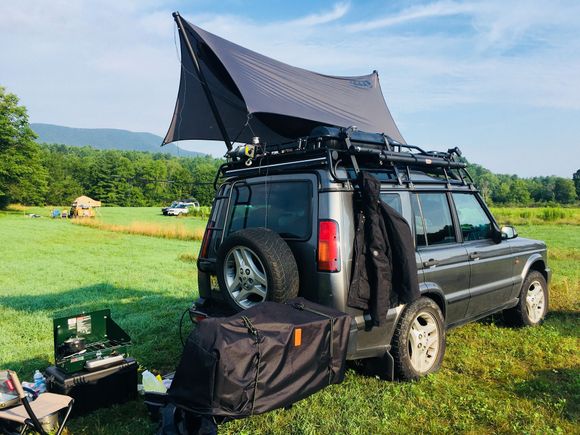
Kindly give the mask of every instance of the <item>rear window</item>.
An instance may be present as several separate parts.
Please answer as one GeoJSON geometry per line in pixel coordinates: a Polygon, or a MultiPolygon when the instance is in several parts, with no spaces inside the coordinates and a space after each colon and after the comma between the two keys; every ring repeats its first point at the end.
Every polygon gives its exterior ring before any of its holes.
{"type": "Polygon", "coordinates": [[[311,237],[311,212],[312,194],[311,181],[286,181],[284,182],[268,182],[256,184],[236,183],[233,187],[228,228],[227,234],[246,228],[263,227],[268,228],[278,233],[282,237],[288,239],[298,239],[305,240],[311,237]]]}

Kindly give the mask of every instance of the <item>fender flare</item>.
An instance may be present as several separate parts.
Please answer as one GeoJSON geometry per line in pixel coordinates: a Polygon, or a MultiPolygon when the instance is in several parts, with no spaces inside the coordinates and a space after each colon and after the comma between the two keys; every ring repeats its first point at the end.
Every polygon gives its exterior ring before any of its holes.
{"type": "Polygon", "coordinates": [[[426,282],[424,283],[420,283],[420,292],[422,297],[428,297],[434,300],[440,308],[442,312],[444,318],[446,321],[447,305],[447,299],[443,291],[436,283],[432,282],[426,282]]]}
{"type": "Polygon", "coordinates": [[[543,267],[538,269],[541,273],[545,275],[547,281],[546,261],[543,255],[539,253],[533,253],[528,257],[520,275],[520,284],[525,279],[534,264],[541,261],[543,267]]]}

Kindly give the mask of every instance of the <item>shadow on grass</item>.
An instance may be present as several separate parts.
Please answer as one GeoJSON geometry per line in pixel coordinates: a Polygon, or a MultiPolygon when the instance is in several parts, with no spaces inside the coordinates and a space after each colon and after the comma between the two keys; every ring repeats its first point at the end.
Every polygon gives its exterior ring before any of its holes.
{"type": "Polygon", "coordinates": [[[532,378],[520,384],[516,385],[515,392],[519,395],[537,403],[544,408],[547,402],[566,418],[571,421],[578,421],[580,418],[580,367],[572,368],[561,368],[549,370],[536,371],[532,378]]]}
{"type": "Polygon", "coordinates": [[[127,288],[122,288],[106,283],[101,283],[90,286],[77,288],[62,292],[41,295],[35,294],[28,295],[24,294],[0,296],[0,305],[21,311],[48,311],[54,317],[61,317],[78,313],[106,308],[110,308],[112,312],[139,312],[143,307],[143,302],[157,302],[164,305],[169,304],[182,304],[185,308],[193,299],[195,295],[191,294],[191,299],[170,297],[166,293],[127,288]]]}
{"type": "Polygon", "coordinates": [[[21,381],[25,381],[32,382],[32,379],[28,379],[28,375],[33,372],[37,369],[43,369],[53,364],[48,360],[49,359],[36,357],[27,360],[9,361],[3,363],[2,369],[8,369],[16,371],[19,376],[21,381]]]}
{"type": "Polygon", "coordinates": [[[347,360],[347,368],[353,370],[358,376],[376,378],[386,381],[395,382],[399,380],[392,375],[389,364],[385,358],[376,357],[372,358],[368,358],[360,360],[347,360]]]}
{"type": "MultiPolygon", "coordinates": [[[[542,324],[550,327],[556,330],[561,336],[568,336],[576,338],[580,338],[580,315],[578,312],[568,311],[549,311],[545,319],[542,324]]],[[[501,328],[507,328],[512,329],[517,328],[507,323],[502,313],[497,313],[479,320],[478,323],[485,325],[494,325],[501,328]]]]}
{"type": "MultiPolygon", "coordinates": [[[[181,350],[179,335],[179,320],[183,311],[191,305],[194,295],[190,298],[169,296],[165,293],[126,288],[120,288],[110,284],[103,283],[69,290],[64,292],[41,295],[10,295],[0,296],[0,305],[18,311],[28,318],[34,319],[36,313],[44,318],[37,328],[51,329],[39,331],[45,341],[52,336],[51,322],[46,322],[46,318],[56,318],[108,308],[116,322],[131,336],[133,345],[130,350],[130,355],[135,357],[144,367],[173,370],[178,361],[181,350]]],[[[26,373],[50,365],[48,360],[19,360],[10,362],[11,366],[26,373]]],[[[182,334],[187,335],[191,327],[184,321],[182,334]]],[[[36,334],[33,328],[25,334],[36,334]]],[[[23,342],[22,347],[31,345],[23,342]]]]}

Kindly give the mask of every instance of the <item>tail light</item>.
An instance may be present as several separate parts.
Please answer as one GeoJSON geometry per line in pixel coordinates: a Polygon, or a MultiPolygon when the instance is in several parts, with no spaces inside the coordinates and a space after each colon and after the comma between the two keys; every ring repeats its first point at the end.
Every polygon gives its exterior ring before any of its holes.
{"type": "Polygon", "coordinates": [[[207,319],[208,315],[202,312],[195,310],[190,310],[190,318],[192,322],[197,324],[207,319]]]}
{"type": "Polygon", "coordinates": [[[199,258],[206,258],[208,249],[210,243],[213,230],[214,222],[215,221],[209,221],[206,227],[202,241],[199,258]]]}
{"type": "Polygon", "coordinates": [[[338,272],[339,270],[340,251],[339,244],[339,227],[337,222],[330,220],[319,220],[318,243],[318,270],[328,272],[338,272]]]}

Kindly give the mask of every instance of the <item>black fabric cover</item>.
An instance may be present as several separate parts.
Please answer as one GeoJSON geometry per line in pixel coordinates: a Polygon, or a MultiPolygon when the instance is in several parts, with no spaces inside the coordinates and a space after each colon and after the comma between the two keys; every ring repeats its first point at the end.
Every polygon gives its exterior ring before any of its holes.
{"type": "Polygon", "coordinates": [[[389,308],[400,303],[410,303],[420,297],[418,281],[413,237],[407,221],[395,210],[380,200],[380,182],[372,175],[364,171],[359,174],[358,183],[361,195],[360,201],[355,201],[355,209],[357,217],[357,225],[354,244],[353,267],[348,299],[348,306],[368,311],[375,326],[383,326],[389,308]]]}
{"type": "MultiPolygon", "coordinates": [[[[247,142],[254,136],[258,136],[267,144],[284,142],[308,135],[313,128],[320,125],[344,127],[356,126],[361,130],[386,134],[404,144],[404,140],[395,123],[384,100],[380,86],[377,72],[361,76],[343,77],[323,75],[285,64],[235,44],[182,20],[183,29],[195,52],[231,141],[247,142]]],[[[180,84],[174,114],[164,142],[195,139],[223,140],[186,46],[183,36],[180,31],[182,69],[180,84]]]]}
{"type": "Polygon", "coordinates": [[[298,297],[285,304],[264,302],[233,316],[224,318],[209,318],[200,322],[196,329],[189,336],[169,392],[172,402],[197,414],[219,417],[238,418],[260,413],[287,406],[308,396],[333,383],[339,383],[343,380],[349,332],[351,320],[347,314],[308,301],[298,297]],[[298,346],[296,340],[297,328],[301,330],[298,346]]]}

